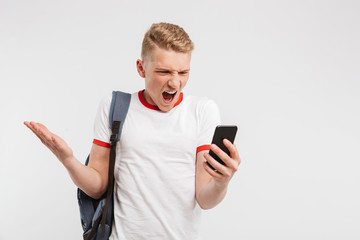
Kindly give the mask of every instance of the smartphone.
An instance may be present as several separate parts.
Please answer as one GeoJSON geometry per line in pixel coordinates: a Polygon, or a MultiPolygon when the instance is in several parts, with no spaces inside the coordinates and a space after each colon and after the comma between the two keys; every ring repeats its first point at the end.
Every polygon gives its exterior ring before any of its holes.
{"type": "MultiPolygon", "coordinates": [[[[235,138],[237,130],[237,126],[233,125],[220,125],[216,127],[213,137],[212,141],[213,142],[211,143],[216,145],[221,149],[227,154],[230,155],[230,151],[225,146],[223,143],[223,139],[227,139],[228,140],[232,143],[234,143],[235,138]]],[[[211,156],[220,163],[224,165],[226,164],[214,153],[214,152],[210,150],[209,155],[211,156]]],[[[214,170],[215,170],[211,165],[207,162],[208,165],[214,170]]]]}

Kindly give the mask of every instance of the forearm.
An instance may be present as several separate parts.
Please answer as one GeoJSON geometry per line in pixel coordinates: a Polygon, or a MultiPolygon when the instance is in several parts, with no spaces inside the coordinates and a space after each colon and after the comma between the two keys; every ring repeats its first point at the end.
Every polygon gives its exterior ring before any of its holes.
{"type": "Polygon", "coordinates": [[[201,189],[199,191],[196,197],[196,199],[198,203],[202,209],[210,209],[214,207],[220,203],[224,198],[226,194],[227,190],[227,186],[223,186],[218,184],[213,180],[210,181],[210,182],[201,189]]]}
{"type": "Polygon", "coordinates": [[[100,173],[93,168],[85,165],[80,162],[74,157],[71,158],[63,163],[75,185],[83,191],[89,196],[93,198],[100,198],[106,189],[107,183],[102,178],[100,173]]]}

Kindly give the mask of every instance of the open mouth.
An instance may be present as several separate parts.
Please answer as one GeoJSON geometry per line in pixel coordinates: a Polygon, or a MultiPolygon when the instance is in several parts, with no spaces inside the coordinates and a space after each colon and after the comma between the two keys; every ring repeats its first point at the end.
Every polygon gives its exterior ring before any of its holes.
{"type": "Polygon", "coordinates": [[[171,103],[175,96],[177,92],[178,91],[164,91],[162,94],[163,98],[166,103],[171,103]]]}

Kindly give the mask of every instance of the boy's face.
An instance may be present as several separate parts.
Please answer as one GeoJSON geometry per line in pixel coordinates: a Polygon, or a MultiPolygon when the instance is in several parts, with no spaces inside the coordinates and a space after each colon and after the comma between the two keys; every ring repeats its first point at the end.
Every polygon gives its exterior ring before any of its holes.
{"type": "Polygon", "coordinates": [[[179,99],[181,90],[185,87],[189,77],[191,54],[165,50],[160,48],[156,48],[143,60],[137,60],[137,69],[141,77],[145,78],[145,86],[144,99],[150,104],[158,107],[162,111],[170,111],[179,99]]]}

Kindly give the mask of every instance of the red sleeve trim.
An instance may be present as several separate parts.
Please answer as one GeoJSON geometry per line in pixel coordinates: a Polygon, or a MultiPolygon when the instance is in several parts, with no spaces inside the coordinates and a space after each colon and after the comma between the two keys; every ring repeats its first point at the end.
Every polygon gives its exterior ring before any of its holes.
{"type": "Polygon", "coordinates": [[[198,147],[197,148],[196,153],[197,153],[204,150],[210,150],[210,145],[203,145],[198,147]]]}
{"type": "Polygon", "coordinates": [[[95,139],[93,141],[94,144],[104,147],[109,148],[111,148],[111,145],[108,143],[95,139]]]}

